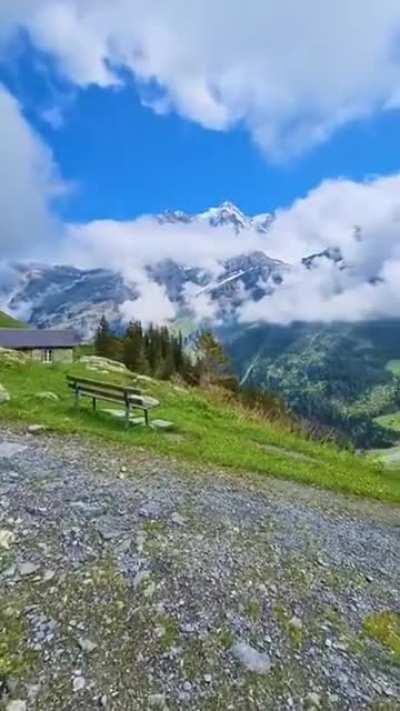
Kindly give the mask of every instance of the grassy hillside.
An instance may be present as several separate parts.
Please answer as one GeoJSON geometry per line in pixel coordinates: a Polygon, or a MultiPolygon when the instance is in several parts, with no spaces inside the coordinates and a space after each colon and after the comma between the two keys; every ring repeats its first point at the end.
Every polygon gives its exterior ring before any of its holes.
{"type": "Polygon", "coordinates": [[[0,328],[27,328],[26,324],[14,318],[2,311],[0,311],[0,328]]]}
{"type": "MultiPolygon", "coordinates": [[[[216,393],[207,394],[196,389],[187,389],[168,383],[157,381],[146,383],[146,391],[160,400],[161,406],[152,417],[163,418],[175,424],[172,432],[156,432],[137,425],[126,431],[118,420],[110,414],[100,411],[93,416],[89,401],[84,401],[80,412],[74,411],[72,398],[65,381],[67,370],[65,366],[46,366],[30,362],[7,364],[0,360],[0,382],[11,394],[11,402],[0,405],[0,422],[42,423],[60,433],[84,433],[89,436],[118,443],[126,447],[140,446],[162,455],[170,455],[181,460],[290,479],[335,490],[400,503],[400,478],[393,472],[387,473],[373,462],[344,451],[339,451],[335,446],[312,441],[292,432],[282,424],[270,422],[239,407],[225,404],[216,393]],[[36,396],[42,391],[50,391],[58,395],[59,401],[42,400],[36,396]]],[[[118,376],[96,375],[79,364],[70,367],[70,372],[120,382],[134,382],[134,376],[118,376]]],[[[100,407],[109,408],[110,403],[102,403],[100,407]]]]}

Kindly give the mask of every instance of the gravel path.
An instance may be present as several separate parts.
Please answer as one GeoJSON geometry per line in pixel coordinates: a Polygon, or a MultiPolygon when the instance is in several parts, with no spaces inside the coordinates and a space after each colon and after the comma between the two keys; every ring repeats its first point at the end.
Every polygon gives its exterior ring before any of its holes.
{"type": "Polygon", "coordinates": [[[185,473],[180,466],[160,461],[139,450],[129,451],[42,435],[28,435],[0,429],[0,706],[12,711],[39,710],[143,709],[240,710],[257,709],[400,709],[400,656],[365,632],[372,614],[400,611],[400,520],[398,508],[348,499],[272,479],[229,475],[219,472],[185,473]]]}

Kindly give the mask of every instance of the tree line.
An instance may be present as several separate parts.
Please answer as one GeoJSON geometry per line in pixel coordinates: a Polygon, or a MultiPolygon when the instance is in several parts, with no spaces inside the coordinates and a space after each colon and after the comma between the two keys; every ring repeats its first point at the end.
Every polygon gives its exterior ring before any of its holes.
{"type": "Polygon", "coordinates": [[[241,387],[232,367],[229,357],[213,332],[207,329],[200,332],[187,348],[181,333],[177,333],[168,327],[151,325],[144,327],[140,321],[133,321],[129,323],[124,334],[118,335],[112,331],[107,320],[103,315],[97,330],[94,345],[96,355],[123,362],[131,371],[166,380],[176,377],[180,378],[189,385],[203,387],[218,386],[226,403],[233,402],[240,403],[245,410],[250,410],[267,419],[279,419],[287,426],[297,431],[300,427],[306,435],[318,438],[318,432],[306,428],[294,419],[281,399],[275,394],[257,389],[241,387]]]}
{"type": "Polygon", "coordinates": [[[97,330],[94,343],[96,355],[123,362],[131,371],[152,376],[159,379],[168,380],[175,376],[179,376],[190,384],[205,386],[215,384],[223,386],[233,390],[238,388],[238,383],[231,367],[230,361],[222,346],[211,331],[202,331],[195,340],[190,350],[185,348],[182,333],[173,331],[166,326],[156,326],[151,324],[145,328],[140,321],[133,321],[129,323],[123,335],[118,335],[113,332],[107,319],[103,315],[97,330]]]}

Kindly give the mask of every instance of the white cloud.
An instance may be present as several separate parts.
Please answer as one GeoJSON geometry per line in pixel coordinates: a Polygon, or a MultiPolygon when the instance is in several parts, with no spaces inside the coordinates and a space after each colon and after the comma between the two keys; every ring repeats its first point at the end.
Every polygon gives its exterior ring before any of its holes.
{"type": "MultiPolygon", "coordinates": [[[[205,223],[177,224],[159,224],[153,217],[143,217],[130,222],[120,222],[108,220],[69,226],[67,230],[68,237],[59,256],[59,260],[86,268],[104,267],[120,272],[128,283],[134,285],[140,294],[139,301],[126,302],[122,310],[123,320],[138,318],[146,322],[163,322],[176,316],[177,306],[169,300],[164,288],[150,281],[146,268],[164,260],[172,260],[185,268],[198,268],[205,271],[215,279],[223,270],[222,262],[242,251],[247,252],[262,248],[265,244],[258,232],[243,233],[240,238],[236,237],[230,228],[214,228],[205,223]]],[[[200,287],[190,282],[185,285],[184,298],[193,311],[193,319],[215,318],[217,307],[208,294],[199,294],[200,287]]]]}
{"type": "MultiPolygon", "coordinates": [[[[280,323],[289,323],[296,320],[310,321],[355,320],[396,316],[400,314],[400,174],[360,183],[347,180],[327,181],[285,210],[278,211],[268,235],[246,230],[235,236],[231,229],[210,227],[204,221],[187,224],[160,224],[148,216],[131,222],[101,221],[68,227],[68,239],[64,244],[63,260],[87,267],[109,267],[121,272],[127,281],[137,285],[141,296],[139,301],[124,305],[124,317],[128,319],[135,315],[145,320],[164,321],[173,317],[176,306],[169,301],[164,288],[151,285],[145,267],[168,258],[185,267],[196,267],[206,270],[215,280],[223,271],[222,262],[234,256],[258,250],[292,265],[292,271],[285,276],[284,284],[257,303],[247,299],[238,314],[243,322],[265,321],[280,323]],[[343,271],[328,260],[320,258],[311,271],[301,264],[302,257],[333,247],[340,248],[347,266],[343,271]],[[359,226],[359,234],[355,234],[355,225],[359,226]]],[[[184,289],[185,297],[198,318],[217,318],[217,306],[208,293],[201,291],[197,285],[189,282],[184,289]]]]}
{"type": "Polygon", "coordinates": [[[156,263],[164,259],[171,259],[186,267],[197,267],[203,269],[216,276],[222,271],[217,262],[238,255],[238,251],[252,251],[266,244],[256,232],[243,233],[238,239],[229,227],[213,228],[204,223],[178,224],[159,224],[153,217],[143,217],[130,222],[121,222],[110,220],[100,220],[85,224],[69,226],[68,239],[64,244],[63,258],[67,261],[71,260],[85,267],[101,266],[114,268],[122,272],[128,280],[137,281],[141,272],[147,265],[156,263]]]}
{"type": "Polygon", "coordinates": [[[139,297],[133,301],[129,300],[123,303],[120,307],[120,311],[123,323],[126,323],[132,320],[139,320],[146,326],[152,323],[162,325],[167,323],[174,319],[176,312],[176,306],[169,299],[164,287],[152,281],[146,280],[142,279],[137,285],[139,293],[139,297]]]}
{"type": "Polygon", "coordinates": [[[259,320],[281,323],[289,323],[295,320],[312,321],[316,320],[329,321],[336,320],[355,321],[369,318],[400,317],[400,176],[396,175],[361,183],[350,181],[328,181],[286,210],[279,211],[270,234],[268,253],[298,262],[298,267],[285,279],[285,286],[257,303],[247,303],[241,313],[241,320],[248,322],[259,320]],[[342,271],[330,262],[321,258],[316,269],[310,271],[299,265],[302,256],[321,251],[329,247],[339,247],[348,266],[342,271]],[[354,225],[360,227],[360,236],[355,238],[354,225]]]}
{"type": "Polygon", "coordinates": [[[50,151],[33,131],[23,116],[19,104],[0,83],[0,205],[1,223],[0,242],[1,258],[27,257],[42,256],[55,248],[54,243],[61,230],[61,226],[53,215],[51,209],[51,202],[65,189],[60,179],[50,151]]]}
{"type": "Polygon", "coordinates": [[[269,155],[284,156],[325,140],[339,126],[377,111],[398,107],[400,103],[400,56],[399,52],[400,6],[397,0],[336,0],[330,3],[319,0],[280,0],[253,0],[244,6],[242,0],[185,0],[113,0],[2,0],[0,11],[0,38],[9,38],[18,26],[25,26],[37,46],[53,54],[61,71],[74,83],[84,87],[92,83],[105,87],[121,83],[118,67],[128,68],[146,88],[145,102],[159,112],[170,110],[211,129],[226,129],[238,122],[245,124],[255,140],[269,155]],[[149,87],[155,84],[159,87],[153,100],[149,97],[149,87]]]}

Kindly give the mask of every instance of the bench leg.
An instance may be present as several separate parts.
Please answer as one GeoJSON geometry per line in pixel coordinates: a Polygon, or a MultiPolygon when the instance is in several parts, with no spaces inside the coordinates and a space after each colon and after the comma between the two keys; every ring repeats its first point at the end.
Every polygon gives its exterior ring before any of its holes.
{"type": "Polygon", "coordinates": [[[149,424],[149,419],[148,410],[144,410],[145,424],[148,428],[149,424]]]}
{"type": "Polygon", "coordinates": [[[131,407],[130,403],[127,403],[126,406],[125,426],[126,429],[128,429],[130,424],[130,421],[131,407]]]}
{"type": "Polygon", "coordinates": [[[96,398],[92,398],[92,410],[95,414],[96,410],[96,398]]]}
{"type": "Polygon", "coordinates": [[[78,387],[75,391],[75,409],[78,410],[79,410],[80,400],[80,390],[78,387]]]}

